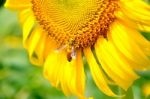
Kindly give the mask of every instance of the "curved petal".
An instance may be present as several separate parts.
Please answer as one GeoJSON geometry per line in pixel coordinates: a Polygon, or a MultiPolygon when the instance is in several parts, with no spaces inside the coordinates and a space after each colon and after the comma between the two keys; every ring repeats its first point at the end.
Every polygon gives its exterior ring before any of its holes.
{"type": "Polygon", "coordinates": [[[134,72],[130,66],[131,65],[127,62],[129,61],[124,60],[121,55],[117,52],[115,48],[111,42],[107,41],[103,38],[100,38],[95,46],[96,56],[97,54],[98,59],[102,65],[103,68],[109,77],[116,82],[117,86],[118,85],[125,90],[127,90],[131,84],[132,84],[134,80],[138,78],[138,77],[134,72]]]}
{"type": "Polygon", "coordinates": [[[30,34],[32,33],[33,27],[35,23],[34,17],[31,15],[30,15],[23,24],[23,43],[25,48],[26,46],[26,42],[29,37],[30,34]]]}
{"type": "Polygon", "coordinates": [[[85,50],[84,48],[84,53],[89,65],[91,72],[93,78],[95,82],[99,89],[107,95],[110,96],[116,96],[112,91],[108,85],[108,82],[106,81],[108,81],[104,75],[103,71],[101,69],[98,65],[90,48],[86,48],[85,50]]]}
{"type": "Polygon", "coordinates": [[[142,0],[134,0],[127,2],[125,1],[120,3],[121,8],[120,6],[121,11],[124,13],[125,17],[126,16],[132,20],[138,22],[142,24],[149,25],[150,25],[150,17],[149,19],[150,15],[150,12],[149,14],[150,10],[150,6],[142,0]]]}
{"type": "Polygon", "coordinates": [[[37,28],[33,30],[33,31],[30,35],[30,36],[27,41],[29,41],[27,43],[27,47],[29,54],[30,57],[33,53],[38,43],[42,36],[42,33],[44,36],[43,32],[40,27],[37,27],[37,28]]]}
{"type": "Polygon", "coordinates": [[[22,26],[24,24],[29,17],[30,16],[34,17],[32,10],[29,8],[30,9],[26,9],[19,12],[19,20],[22,26]]]}
{"type": "Polygon", "coordinates": [[[150,46],[146,46],[143,44],[149,45],[149,42],[144,41],[144,39],[139,36],[135,32],[135,35],[134,32],[126,29],[123,25],[119,23],[120,22],[116,20],[110,28],[111,31],[110,32],[108,36],[109,40],[110,41],[115,45],[119,52],[120,51],[128,60],[133,61],[131,62],[133,66],[135,66],[135,69],[143,69],[141,68],[145,69],[145,68],[150,65],[150,61],[147,55],[146,54],[146,49],[150,49],[150,46]],[[141,40],[145,42],[145,43],[142,44],[139,40],[141,40]],[[137,39],[137,38],[139,38],[138,42],[137,39]],[[136,65],[133,65],[133,63],[136,64],[136,65]],[[132,32],[133,34],[131,34],[132,32]]]}
{"type": "Polygon", "coordinates": [[[141,23],[137,21],[135,22],[125,15],[122,13],[124,12],[118,11],[115,13],[116,18],[117,16],[117,20],[118,20],[128,27],[141,31],[145,32],[150,33],[150,25],[146,25],[141,23]]]}
{"type": "Polygon", "coordinates": [[[35,64],[36,65],[43,65],[44,59],[45,58],[47,57],[44,56],[44,52],[46,51],[47,48],[50,53],[52,49],[53,51],[55,47],[56,48],[53,43],[52,40],[48,39],[47,41],[48,36],[47,38],[47,33],[44,32],[43,29],[40,29],[42,28],[37,26],[30,35],[30,36],[27,40],[26,45],[26,49],[28,50],[31,63],[35,64]]]}

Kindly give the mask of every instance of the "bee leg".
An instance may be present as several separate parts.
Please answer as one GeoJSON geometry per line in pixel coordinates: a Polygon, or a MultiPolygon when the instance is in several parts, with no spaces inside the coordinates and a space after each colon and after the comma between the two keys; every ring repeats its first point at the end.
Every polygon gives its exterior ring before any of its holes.
{"type": "Polygon", "coordinates": [[[55,49],[55,53],[56,51],[57,53],[65,49],[66,47],[67,49],[67,45],[64,45],[60,47],[55,49]]]}

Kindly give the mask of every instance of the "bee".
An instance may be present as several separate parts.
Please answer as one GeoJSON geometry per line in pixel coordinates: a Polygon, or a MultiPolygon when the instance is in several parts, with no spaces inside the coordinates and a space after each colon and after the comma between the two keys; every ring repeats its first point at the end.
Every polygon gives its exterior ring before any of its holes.
{"type": "Polygon", "coordinates": [[[71,56],[72,52],[67,52],[67,59],[70,63],[72,60],[72,54],[71,56]]]}
{"type": "Polygon", "coordinates": [[[70,63],[72,60],[73,59],[75,59],[76,55],[74,48],[73,47],[68,49],[67,50],[67,59],[70,63]]]}

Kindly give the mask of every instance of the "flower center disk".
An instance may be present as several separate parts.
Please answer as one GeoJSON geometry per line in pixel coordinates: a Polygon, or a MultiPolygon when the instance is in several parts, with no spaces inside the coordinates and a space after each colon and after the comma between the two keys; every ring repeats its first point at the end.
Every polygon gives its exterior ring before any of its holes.
{"type": "Polygon", "coordinates": [[[43,28],[57,43],[59,47],[63,46],[67,46],[72,47],[75,49],[80,49],[94,45],[97,39],[101,34],[102,36],[106,37],[109,26],[114,20],[115,18],[114,13],[117,8],[118,8],[117,4],[117,0],[32,0],[33,10],[34,14],[36,18],[39,23],[43,28]]]}

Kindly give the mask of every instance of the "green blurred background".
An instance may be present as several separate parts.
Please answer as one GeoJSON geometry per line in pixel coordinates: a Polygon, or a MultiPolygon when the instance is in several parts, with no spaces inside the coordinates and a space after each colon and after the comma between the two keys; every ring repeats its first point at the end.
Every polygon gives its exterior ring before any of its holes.
{"type": "MultiPolygon", "coordinates": [[[[26,51],[23,47],[22,44],[22,31],[18,21],[18,19],[15,12],[10,11],[7,9],[3,7],[5,0],[0,0],[0,99],[75,99],[77,98],[73,96],[69,97],[65,97],[63,93],[59,90],[56,89],[50,85],[48,81],[43,78],[43,68],[31,65],[26,51]]],[[[145,72],[141,72],[139,73],[142,77],[141,79],[137,80],[134,84],[128,91],[126,97],[122,98],[115,98],[109,97],[100,92],[97,88],[93,82],[90,74],[88,70],[87,68],[86,73],[87,77],[88,75],[87,84],[87,88],[86,95],[89,96],[94,96],[95,99],[150,99],[150,97],[143,94],[143,86],[147,84],[150,89],[150,75],[149,71],[145,72]]],[[[115,87],[116,88],[112,88],[119,93],[122,93],[119,89],[115,87]]],[[[144,37],[150,38],[150,36],[145,33],[144,37]]]]}

